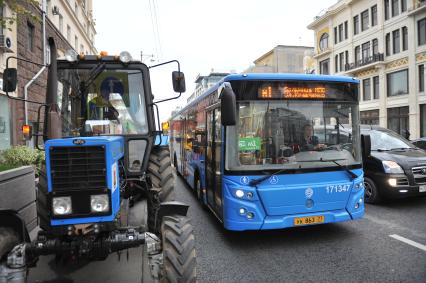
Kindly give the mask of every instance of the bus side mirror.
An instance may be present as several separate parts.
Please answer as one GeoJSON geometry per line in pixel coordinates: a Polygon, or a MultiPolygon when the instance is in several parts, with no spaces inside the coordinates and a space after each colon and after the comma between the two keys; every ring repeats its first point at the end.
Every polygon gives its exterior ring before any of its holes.
{"type": "Polygon", "coordinates": [[[2,90],[6,92],[12,92],[16,90],[17,80],[17,69],[15,68],[8,68],[4,70],[3,77],[3,83],[2,90]]]}
{"type": "Polygon", "coordinates": [[[185,78],[184,73],[179,71],[173,71],[172,74],[173,88],[175,92],[177,92],[181,93],[186,91],[185,78]]]}
{"type": "Polygon", "coordinates": [[[371,140],[370,135],[361,135],[361,141],[362,153],[362,157],[364,161],[371,155],[371,140]]]}
{"type": "Polygon", "coordinates": [[[225,87],[222,91],[221,96],[220,94],[221,104],[221,121],[223,126],[231,126],[236,125],[236,100],[235,95],[232,89],[228,87],[225,87]]]}

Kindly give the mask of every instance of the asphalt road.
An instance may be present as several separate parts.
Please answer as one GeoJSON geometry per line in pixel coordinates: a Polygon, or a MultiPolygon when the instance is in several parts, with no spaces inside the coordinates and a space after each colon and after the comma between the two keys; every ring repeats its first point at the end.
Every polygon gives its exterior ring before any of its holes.
{"type": "MultiPolygon", "coordinates": [[[[211,213],[200,207],[196,198],[178,177],[177,190],[177,199],[191,205],[190,211],[196,239],[198,282],[426,282],[426,198],[400,200],[377,205],[367,205],[365,218],[359,221],[295,228],[276,231],[246,232],[237,233],[225,231],[211,213]],[[408,244],[407,240],[415,241],[408,244]]],[[[129,262],[126,258],[126,253],[122,253],[120,262],[116,254],[111,255],[106,261],[100,262],[69,264],[57,264],[53,257],[43,257],[39,262],[37,268],[30,271],[29,282],[140,282],[141,274],[141,249],[132,249],[129,254],[129,262]]]]}

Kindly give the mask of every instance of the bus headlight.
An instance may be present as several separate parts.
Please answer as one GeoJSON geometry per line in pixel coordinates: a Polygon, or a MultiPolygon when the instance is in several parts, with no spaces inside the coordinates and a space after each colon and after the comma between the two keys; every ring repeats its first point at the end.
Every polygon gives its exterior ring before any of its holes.
{"type": "Polygon", "coordinates": [[[242,198],[244,195],[244,191],[240,189],[238,189],[235,191],[235,194],[238,198],[242,198]]]}
{"type": "Polygon", "coordinates": [[[101,194],[99,195],[91,195],[90,199],[91,207],[91,211],[95,213],[104,212],[108,211],[109,209],[109,199],[107,194],[101,194]]]}
{"type": "Polygon", "coordinates": [[[54,197],[52,201],[52,203],[53,213],[56,215],[68,215],[72,213],[72,206],[71,197],[54,197]]]}

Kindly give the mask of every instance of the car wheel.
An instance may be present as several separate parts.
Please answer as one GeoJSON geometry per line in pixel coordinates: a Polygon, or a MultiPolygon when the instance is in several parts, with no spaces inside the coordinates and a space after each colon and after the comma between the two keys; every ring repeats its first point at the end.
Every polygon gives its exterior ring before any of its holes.
{"type": "Polygon", "coordinates": [[[376,185],[373,180],[367,177],[364,177],[365,191],[365,202],[368,203],[376,203],[380,202],[381,199],[380,194],[376,185]]]}

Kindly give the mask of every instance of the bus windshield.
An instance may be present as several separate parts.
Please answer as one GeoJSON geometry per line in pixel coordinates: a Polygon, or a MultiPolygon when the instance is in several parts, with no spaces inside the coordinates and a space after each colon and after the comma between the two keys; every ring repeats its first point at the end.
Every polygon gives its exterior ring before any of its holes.
{"type": "Polygon", "coordinates": [[[319,100],[256,100],[254,101],[239,101],[237,105],[237,126],[227,127],[226,144],[226,169],[239,171],[252,170],[300,169],[311,168],[337,167],[334,162],[323,162],[329,160],[337,160],[343,166],[359,165],[361,161],[358,120],[358,103],[353,101],[319,100]]]}
{"type": "Polygon", "coordinates": [[[62,134],[64,137],[71,136],[77,136],[89,133],[95,135],[140,134],[146,134],[148,131],[143,83],[143,75],[141,70],[101,69],[58,69],[58,83],[57,102],[61,112],[62,126],[62,134]]]}

